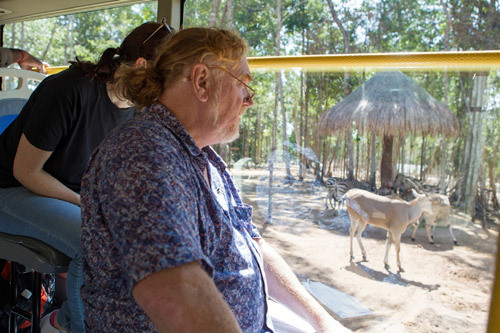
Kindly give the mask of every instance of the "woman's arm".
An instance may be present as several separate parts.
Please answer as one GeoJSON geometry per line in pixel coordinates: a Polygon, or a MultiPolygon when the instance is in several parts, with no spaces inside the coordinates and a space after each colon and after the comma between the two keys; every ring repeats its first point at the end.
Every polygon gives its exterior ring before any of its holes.
{"type": "Polygon", "coordinates": [[[42,169],[44,165],[51,155],[53,151],[44,151],[32,145],[27,139],[24,134],[22,134],[14,160],[13,169],[14,177],[24,186],[33,192],[37,194],[62,200],[78,205],[80,205],[80,195],[70,189],[48,173],[42,169]]]}

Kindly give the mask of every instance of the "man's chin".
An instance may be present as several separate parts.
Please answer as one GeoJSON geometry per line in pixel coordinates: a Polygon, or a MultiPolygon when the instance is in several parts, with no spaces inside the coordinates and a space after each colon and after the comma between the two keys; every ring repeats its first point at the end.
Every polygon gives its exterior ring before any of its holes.
{"type": "Polygon", "coordinates": [[[239,136],[239,126],[237,125],[236,124],[234,129],[233,127],[230,131],[229,130],[223,138],[220,143],[228,143],[232,142],[238,138],[239,136]]]}

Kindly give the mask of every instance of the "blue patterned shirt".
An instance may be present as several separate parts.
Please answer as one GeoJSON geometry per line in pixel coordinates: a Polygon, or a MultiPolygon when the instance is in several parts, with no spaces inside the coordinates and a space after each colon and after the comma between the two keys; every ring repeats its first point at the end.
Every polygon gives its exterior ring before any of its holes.
{"type": "Polygon", "coordinates": [[[155,104],[113,131],[94,153],[82,182],[82,231],[84,283],[81,292],[84,304],[87,330],[91,332],[156,332],[152,323],[132,297],[132,289],[137,282],[155,272],[197,261],[211,277],[245,332],[268,332],[267,294],[261,254],[252,239],[261,237],[251,220],[252,208],[243,203],[224,162],[209,146],[200,150],[175,116],[161,104],[155,104]],[[211,186],[204,180],[204,169],[208,170],[211,186]]]}

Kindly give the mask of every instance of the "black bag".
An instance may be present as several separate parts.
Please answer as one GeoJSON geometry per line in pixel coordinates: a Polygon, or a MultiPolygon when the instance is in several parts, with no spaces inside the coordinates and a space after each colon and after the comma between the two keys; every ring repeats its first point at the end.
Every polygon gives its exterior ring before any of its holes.
{"type": "MultiPolygon", "coordinates": [[[[10,272],[11,266],[9,261],[0,259],[0,333],[8,332],[9,322],[10,306],[9,302],[10,296],[10,272]]],[[[31,272],[25,273],[18,271],[17,278],[18,295],[17,304],[19,307],[31,313],[32,288],[35,275],[31,272]]],[[[54,298],[55,292],[55,274],[44,274],[42,276],[40,312],[42,316],[57,308],[57,305],[54,298]]],[[[18,316],[17,321],[18,332],[29,332],[31,324],[30,322],[18,316]]]]}

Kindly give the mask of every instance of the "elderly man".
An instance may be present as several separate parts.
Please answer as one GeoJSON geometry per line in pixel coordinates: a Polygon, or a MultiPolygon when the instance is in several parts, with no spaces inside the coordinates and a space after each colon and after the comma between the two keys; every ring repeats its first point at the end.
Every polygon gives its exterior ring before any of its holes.
{"type": "Polygon", "coordinates": [[[268,313],[268,298],[272,297],[292,309],[320,332],[338,332],[346,330],[326,312],[305,290],[281,257],[261,238],[251,219],[251,207],[243,203],[223,162],[209,145],[232,141],[237,137],[240,118],[246,109],[252,105],[254,92],[248,85],[251,77],[245,55],[247,49],[246,42],[234,32],[208,28],[193,28],[179,31],[159,50],[155,60],[144,68],[122,68],[116,76],[124,98],[143,108],[140,114],[114,131],[94,154],[82,183],[82,204],[83,208],[82,239],[84,254],[84,285],[81,292],[85,307],[87,332],[241,332],[273,332],[272,318],[268,313]]]}

